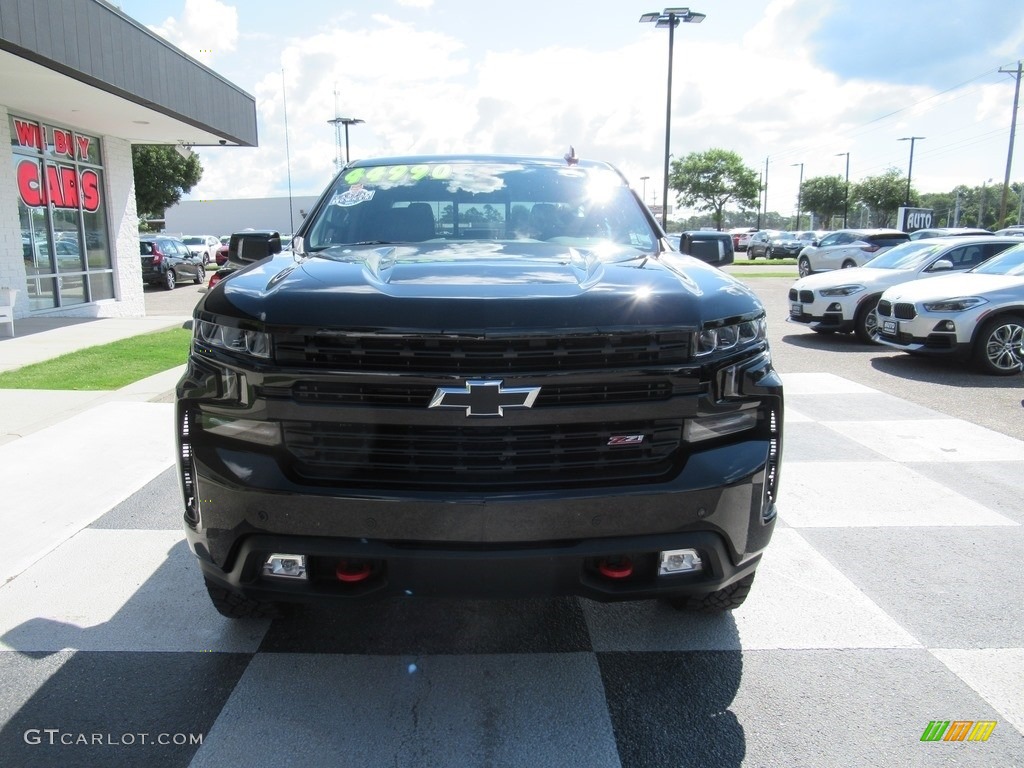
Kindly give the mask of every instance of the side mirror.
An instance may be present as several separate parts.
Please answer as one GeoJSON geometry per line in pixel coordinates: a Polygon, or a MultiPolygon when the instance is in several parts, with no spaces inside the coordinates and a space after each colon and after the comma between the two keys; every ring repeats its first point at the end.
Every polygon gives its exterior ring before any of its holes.
{"type": "Polygon", "coordinates": [[[810,244],[814,247],[818,247],[820,243],[818,239],[812,239],[810,244]]]}
{"type": "Polygon", "coordinates": [[[282,252],[280,235],[277,231],[269,230],[248,230],[242,232],[232,233],[229,247],[229,260],[242,264],[252,263],[282,252]]]}
{"type": "Polygon", "coordinates": [[[931,267],[929,271],[943,271],[952,270],[954,265],[950,260],[946,259],[940,259],[934,263],[931,267]]]}

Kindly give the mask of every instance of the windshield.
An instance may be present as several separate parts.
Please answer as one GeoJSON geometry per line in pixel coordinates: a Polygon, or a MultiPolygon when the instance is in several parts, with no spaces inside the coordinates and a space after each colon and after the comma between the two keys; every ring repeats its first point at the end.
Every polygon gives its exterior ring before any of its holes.
{"type": "Polygon", "coordinates": [[[437,241],[544,241],[585,248],[608,243],[648,252],[657,250],[657,237],[622,176],[606,167],[572,167],[541,163],[457,160],[453,162],[355,167],[343,171],[303,231],[305,250],[314,252],[340,245],[437,241]]]}
{"type": "Polygon", "coordinates": [[[773,239],[780,240],[793,240],[798,238],[794,232],[785,231],[781,231],[774,235],[773,234],[773,239]]]}
{"type": "Polygon", "coordinates": [[[936,254],[943,250],[944,246],[916,241],[909,241],[896,246],[867,262],[864,266],[869,268],[903,270],[916,269],[924,264],[936,254]]]}
{"type": "Polygon", "coordinates": [[[204,238],[196,236],[189,236],[183,238],[183,242],[188,245],[200,245],[205,244],[204,238]]]}
{"type": "Polygon", "coordinates": [[[1024,244],[1014,246],[969,271],[975,273],[1001,275],[1024,276],[1024,244]]]}

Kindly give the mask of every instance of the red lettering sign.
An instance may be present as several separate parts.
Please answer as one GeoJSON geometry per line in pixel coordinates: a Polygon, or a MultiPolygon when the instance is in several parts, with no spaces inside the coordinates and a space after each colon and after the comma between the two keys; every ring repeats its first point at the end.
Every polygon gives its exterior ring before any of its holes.
{"type": "Polygon", "coordinates": [[[26,160],[19,163],[17,170],[17,177],[20,196],[27,207],[38,207],[44,205],[46,201],[44,192],[40,183],[38,164],[32,161],[26,160]]]}
{"type": "Polygon", "coordinates": [[[42,132],[39,125],[21,120],[15,118],[14,122],[18,141],[20,146],[25,147],[31,147],[41,151],[43,150],[42,132]]]}
{"type": "Polygon", "coordinates": [[[90,140],[87,136],[75,135],[78,151],[78,160],[88,160],[89,156],[90,140]]]}
{"type": "Polygon", "coordinates": [[[56,154],[72,157],[73,139],[71,132],[54,128],[53,132],[54,150],[56,154]]]}
{"type": "Polygon", "coordinates": [[[41,207],[51,202],[55,208],[77,209],[80,205],[88,212],[96,212],[99,208],[101,201],[99,186],[99,177],[96,171],[88,169],[82,171],[79,178],[73,167],[48,165],[46,169],[46,186],[44,190],[40,177],[39,163],[29,160],[24,160],[17,166],[17,181],[21,198],[27,207],[41,207]]]}
{"type": "Polygon", "coordinates": [[[99,179],[98,175],[94,170],[82,170],[81,178],[82,207],[90,213],[98,211],[100,204],[99,179]]]}

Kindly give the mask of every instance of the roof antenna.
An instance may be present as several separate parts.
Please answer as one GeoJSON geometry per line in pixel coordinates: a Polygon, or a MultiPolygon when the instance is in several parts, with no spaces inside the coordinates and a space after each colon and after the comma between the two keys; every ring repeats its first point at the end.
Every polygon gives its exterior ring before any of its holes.
{"type": "Polygon", "coordinates": [[[564,155],[564,158],[568,165],[573,166],[578,165],[579,159],[575,153],[574,147],[570,144],[569,152],[564,155]]]}

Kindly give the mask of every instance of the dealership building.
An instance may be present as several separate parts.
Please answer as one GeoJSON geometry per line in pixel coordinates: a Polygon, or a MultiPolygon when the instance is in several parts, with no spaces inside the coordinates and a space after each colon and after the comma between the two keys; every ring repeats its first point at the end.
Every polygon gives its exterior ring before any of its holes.
{"type": "Polygon", "coordinates": [[[45,316],[107,317],[145,314],[132,160],[132,144],[177,145],[184,151],[193,146],[257,146],[255,99],[103,0],[0,0],[0,154],[0,166],[11,170],[0,176],[0,288],[14,289],[14,318],[45,316]]]}

